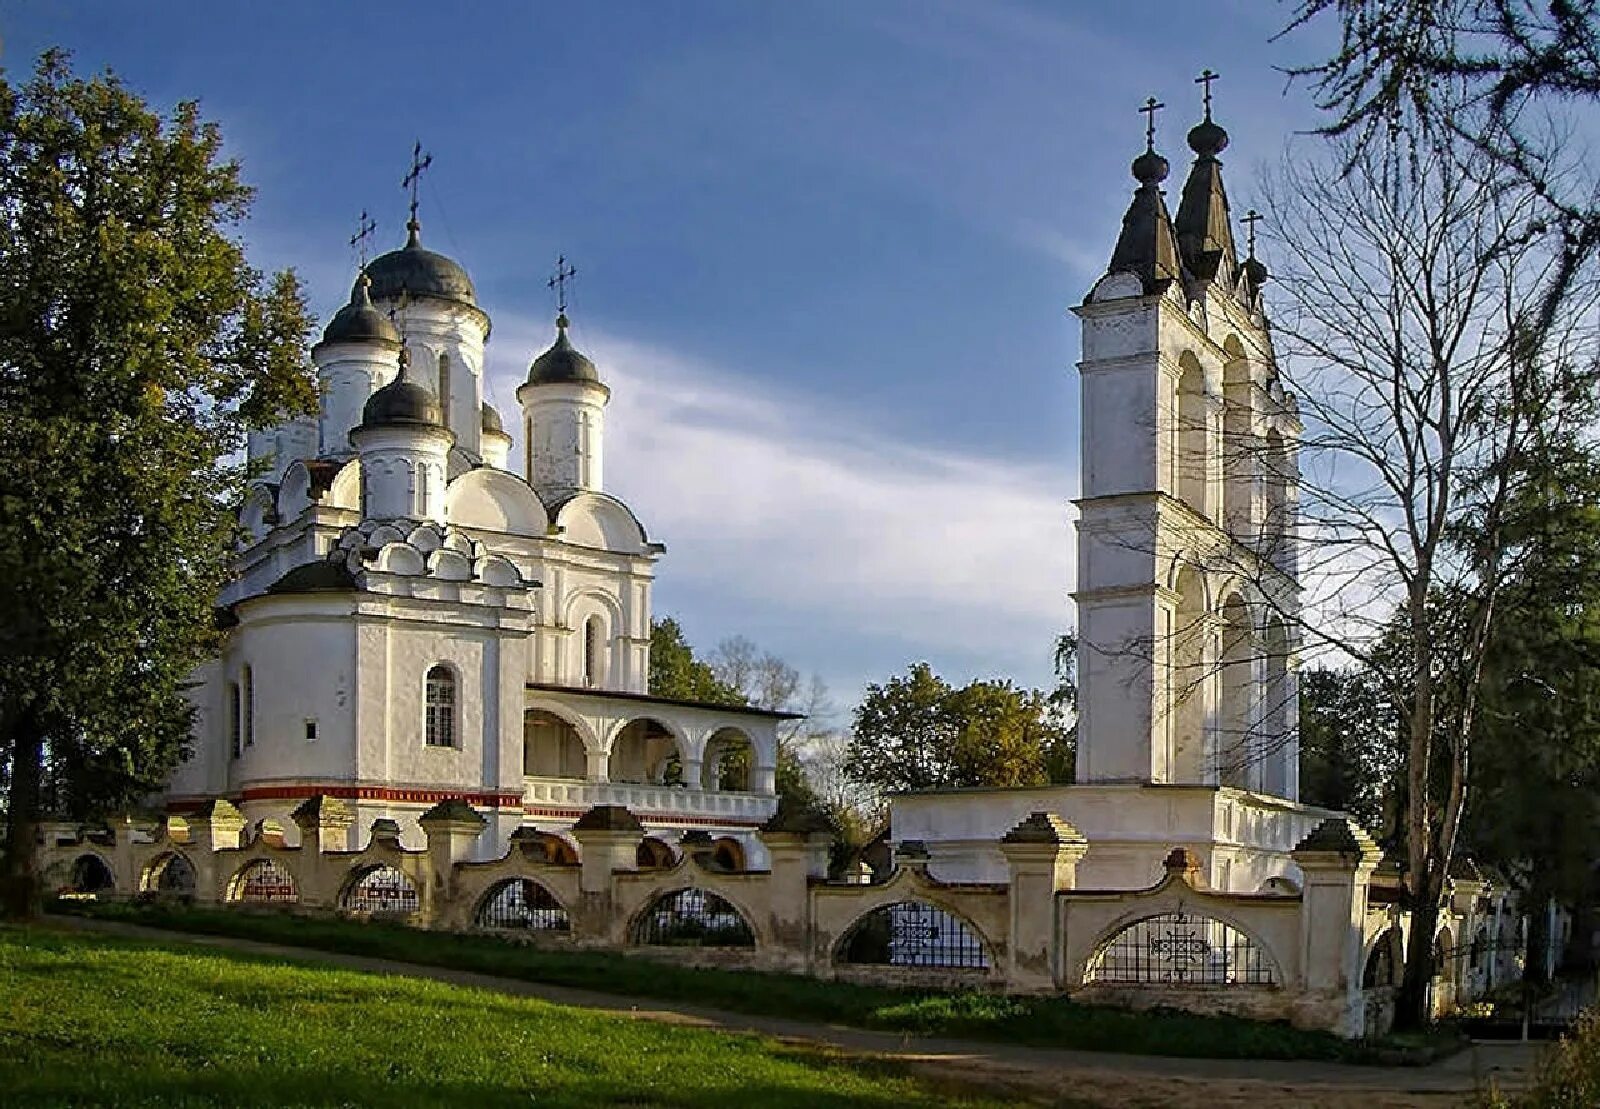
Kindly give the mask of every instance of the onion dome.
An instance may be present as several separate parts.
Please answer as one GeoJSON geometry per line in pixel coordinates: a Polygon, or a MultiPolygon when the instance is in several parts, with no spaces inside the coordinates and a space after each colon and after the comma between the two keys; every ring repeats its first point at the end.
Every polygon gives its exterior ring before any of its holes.
{"type": "Polygon", "coordinates": [[[422,297],[454,302],[476,308],[475,289],[465,270],[457,263],[444,255],[422,248],[420,244],[420,226],[414,219],[408,223],[408,240],[403,248],[389,252],[373,260],[366,268],[372,282],[371,297],[378,300],[422,297]]]}
{"type": "Polygon", "coordinates": [[[572,346],[567,333],[569,321],[564,313],[557,317],[558,336],[554,345],[536,359],[531,365],[526,384],[531,385],[578,383],[601,384],[601,379],[593,362],[572,346]]]}
{"type": "Polygon", "coordinates": [[[349,302],[336,313],[324,331],[322,343],[377,343],[397,348],[401,341],[398,331],[390,320],[373,306],[370,294],[371,278],[363,271],[353,286],[349,302]]]}
{"type": "Polygon", "coordinates": [[[394,380],[373,393],[366,403],[363,412],[362,428],[393,426],[443,426],[441,408],[431,390],[410,378],[408,354],[402,347],[400,372],[394,380]]]}
{"type": "Polygon", "coordinates": [[[497,410],[486,401],[481,404],[481,430],[486,433],[504,434],[503,422],[497,410]]]}
{"type": "Polygon", "coordinates": [[[1265,264],[1252,254],[1244,263],[1243,267],[1253,287],[1258,289],[1269,280],[1269,271],[1265,264]]]}

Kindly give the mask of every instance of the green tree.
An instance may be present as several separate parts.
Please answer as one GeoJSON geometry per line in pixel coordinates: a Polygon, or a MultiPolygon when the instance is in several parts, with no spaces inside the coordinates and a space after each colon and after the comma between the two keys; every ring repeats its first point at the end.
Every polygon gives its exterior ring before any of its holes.
{"type": "MultiPolygon", "coordinates": [[[[1531,484],[1521,522],[1532,533],[1525,557],[1505,589],[1502,604],[1516,617],[1499,622],[1486,665],[1482,710],[1477,721],[1474,804],[1464,834],[1474,857],[1509,875],[1531,907],[1555,899],[1584,915],[1593,913],[1596,897],[1592,843],[1600,829],[1600,467],[1584,443],[1553,443],[1527,463],[1541,471],[1545,480],[1531,484]]],[[[1542,946],[1545,914],[1535,912],[1530,944],[1542,946]]]]}
{"type": "Polygon", "coordinates": [[[1380,683],[1363,669],[1311,668],[1300,674],[1300,799],[1306,803],[1348,812],[1386,843],[1393,838],[1393,802],[1401,760],[1399,734],[1400,718],[1380,683]]]}
{"type": "Polygon", "coordinates": [[[648,689],[652,696],[714,704],[745,706],[749,703],[744,694],[734,687],[720,680],[709,664],[697,658],[676,619],[670,616],[652,620],[648,689]]]}
{"type": "Polygon", "coordinates": [[[215,646],[212,601],[229,571],[246,474],[239,459],[247,426],[313,410],[316,396],[303,349],[311,326],[292,273],[266,280],[249,265],[236,235],[252,197],[234,162],[223,159],[221,135],[191,101],[162,117],[109,74],[85,80],[73,76],[65,53],[49,52],[21,87],[0,77],[0,412],[0,679],[0,753],[7,764],[7,837],[0,879],[6,916],[36,912],[39,892],[32,853],[49,753],[56,781],[81,812],[116,805],[156,788],[184,752],[193,712],[183,694],[189,673],[215,646]]]}
{"type": "Polygon", "coordinates": [[[960,786],[1028,786],[1048,783],[1052,766],[1070,765],[1071,729],[1046,694],[1001,680],[975,681],[958,690],[934,673],[928,664],[920,661],[886,683],[870,685],[856,710],[844,768],[852,779],[883,793],[960,786]]]}

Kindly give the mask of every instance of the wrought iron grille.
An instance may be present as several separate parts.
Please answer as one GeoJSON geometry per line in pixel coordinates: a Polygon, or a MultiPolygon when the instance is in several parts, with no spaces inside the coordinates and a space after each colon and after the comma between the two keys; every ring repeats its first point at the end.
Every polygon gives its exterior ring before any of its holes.
{"type": "Polygon", "coordinates": [[[492,887],[480,905],[476,917],[477,926],[488,928],[557,931],[570,931],[570,921],[567,911],[547,888],[532,879],[510,879],[492,887]]]}
{"type": "Polygon", "coordinates": [[[1159,914],[1128,925],[1105,942],[1090,960],[1084,977],[1085,983],[1150,984],[1154,983],[1237,986],[1275,984],[1271,960],[1251,938],[1219,919],[1182,912],[1159,914]]]}
{"type": "Polygon", "coordinates": [[[292,875],[269,859],[260,859],[249,864],[239,872],[234,881],[233,900],[248,903],[292,903],[298,901],[298,891],[292,875]]]}
{"type": "Polygon", "coordinates": [[[73,864],[70,882],[72,891],[78,893],[95,893],[109,890],[115,887],[115,879],[108,865],[98,855],[86,854],[77,858],[73,864]]]}
{"type": "Polygon", "coordinates": [[[752,929],[739,910],[723,898],[699,888],[689,888],[662,895],[638,918],[634,930],[634,942],[647,945],[753,947],[755,943],[752,929]]]}
{"type": "Polygon", "coordinates": [[[843,961],[848,963],[920,967],[985,969],[989,964],[981,939],[966,925],[952,914],[925,903],[906,901],[882,907],[865,915],[852,930],[843,948],[843,961]]]}
{"type": "Polygon", "coordinates": [[[411,914],[419,909],[419,895],[414,885],[406,875],[391,865],[384,864],[369,868],[357,876],[347,888],[342,899],[341,908],[358,912],[390,914],[411,914]]]}
{"type": "Polygon", "coordinates": [[[170,853],[159,858],[152,865],[146,878],[145,889],[163,893],[192,894],[196,888],[196,875],[192,864],[182,854],[170,853]]]}

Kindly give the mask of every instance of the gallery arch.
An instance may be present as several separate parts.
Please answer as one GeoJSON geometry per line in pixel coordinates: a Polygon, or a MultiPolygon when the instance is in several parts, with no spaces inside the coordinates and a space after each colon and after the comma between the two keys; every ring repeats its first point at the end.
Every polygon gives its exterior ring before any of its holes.
{"type": "Polygon", "coordinates": [[[1173,486],[1178,496],[1200,515],[1209,516],[1211,512],[1209,493],[1210,479],[1210,406],[1206,395],[1204,373],[1199,363],[1192,354],[1185,353],[1177,386],[1175,441],[1176,474],[1173,486]]]}
{"type": "Polygon", "coordinates": [[[583,779],[586,772],[586,751],[581,737],[572,723],[546,710],[532,709],[524,713],[524,746],[523,771],[526,776],[583,779]]]}
{"type": "Polygon", "coordinates": [[[1223,785],[1249,789],[1257,757],[1254,747],[1257,682],[1255,673],[1256,659],[1254,630],[1249,611],[1241,595],[1233,593],[1222,606],[1218,734],[1216,742],[1218,779],[1223,785]]]}
{"type": "Polygon", "coordinates": [[[621,728],[613,741],[609,764],[609,777],[612,782],[672,786],[685,785],[681,752],[676,736],[666,725],[652,718],[643,718],[632,721],[621,728]]]}
{"type": "Polygon", "coordinates": [[[706,743],[702,764],[702,789],[713,790],[748,791],[751,787],[755,754],[748,736],[738,728],[726,727],[715,732],[706,743]]]}

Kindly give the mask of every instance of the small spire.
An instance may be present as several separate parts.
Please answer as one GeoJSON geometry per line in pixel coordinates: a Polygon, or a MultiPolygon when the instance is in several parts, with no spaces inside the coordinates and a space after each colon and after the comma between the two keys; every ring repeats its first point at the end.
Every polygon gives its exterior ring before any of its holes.
{"type": "Polygon", "coordinates": [[[1158,292],[1181,275],[1180,258],[1170,219],[1160,188],[1170,169],[1169,162],[1154,149],[1154,114],[1164,106],[1151,96],[1138,111],[1146,115],[1146,150],[1133,160],[1131,170],[1139,185],[1124,219],[1121,233],[1114,249],[1108,272],[1128,272],[1139,277],[1146,293],[1158,292]]]}
{"type": "Polygon", "coordinates": [[[1175,225],[1185,267],[1192,276],[1204,280],[1231,273],[1238,264],[1220,162],[1217,156],[1229,145],[1228,132],[1214,121],[1212,84],[1219,76],[1207,68],[1194,82],[1203,86],[1204,119],[1187,133],[1187,143],[1197,156],[1183,188],[1175,225]]]}

